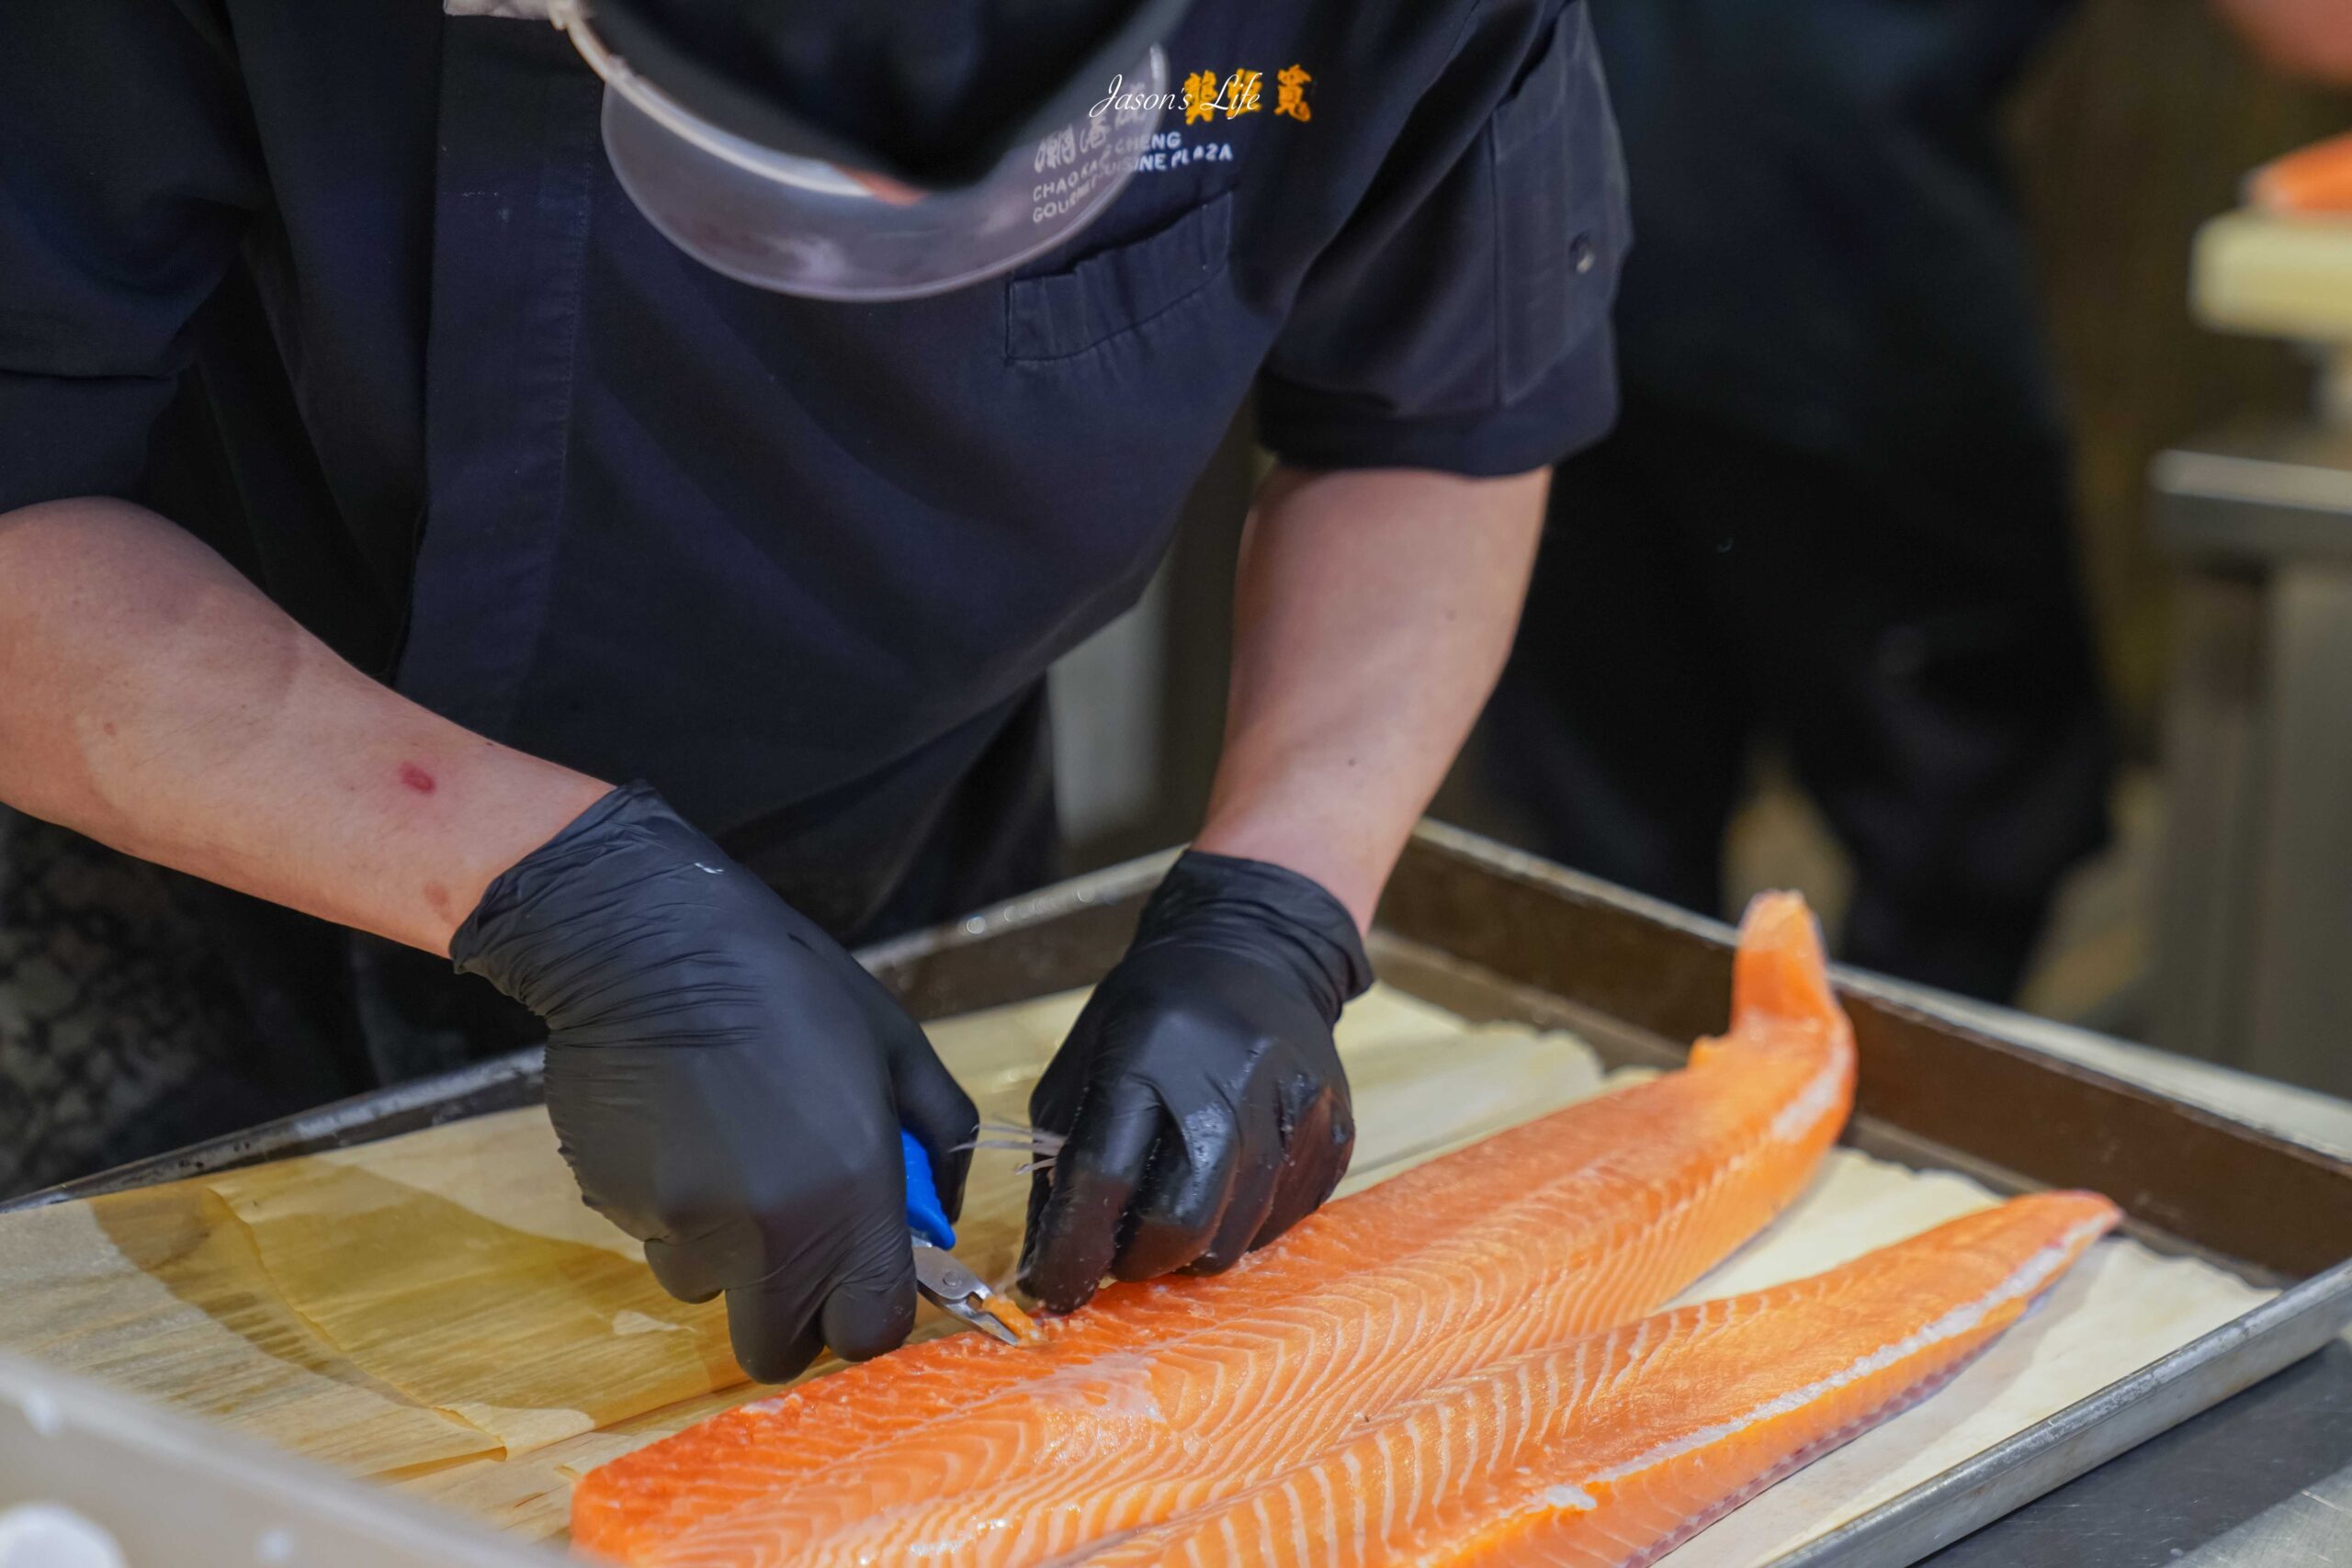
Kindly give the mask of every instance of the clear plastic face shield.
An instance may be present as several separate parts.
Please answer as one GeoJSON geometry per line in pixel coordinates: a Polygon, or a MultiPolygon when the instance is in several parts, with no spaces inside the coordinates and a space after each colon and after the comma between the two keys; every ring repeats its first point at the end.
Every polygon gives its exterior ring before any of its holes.
{"type": "Polygon", "coordinates": [[[1068,123],[1012,145],[980,179],[953,189],[917,191],[821,160],[780,152],[740,136],[697,115],[629,65],[594,30],[592,0],[552,0],[549,14],[604,82],[602,136],[611,164],[631,201],[664,236],[702,264],[741,282],[788,294],[833,300],[875,302],[915,299],[954,290],[1001,274],[1071,238],[1108,207],[1131,178],[1169,100],[1167,57],[1157,43],[1147,46],[1127,68],[1106,75],[1092,102],[1078,105],[1068,123]]]}

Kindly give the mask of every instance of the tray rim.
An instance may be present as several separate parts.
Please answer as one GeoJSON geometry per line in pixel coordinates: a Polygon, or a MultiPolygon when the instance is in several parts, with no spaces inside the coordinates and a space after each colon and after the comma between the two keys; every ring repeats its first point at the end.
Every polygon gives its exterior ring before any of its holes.
{"type": "MultiPolygon", "coordinates": [[[[0,1216],[45,1204],[89,1198],[326,1147],[344,1146],[538,1100],[542,1052],[534,1045],[455,1069],[371,1091],[0,1201],[0,1216]]],[[[2036,1069],[2163,1109],[2166,1113],[2317,1166],[2352,1185],[2352,1159],[2254,1121],[2180,1098],[2160,1088],[2054,1051],[1997,1025],[2007,1019],[2035,1024],[2028,1016],[1835,963],[1829,970],[1838,992],[2029,1063],[2036,1069]]],[[[855,954],[865,967],[886,976],[905,976],[968,948],[1096,911],[1108,914],[1141,900],[1179,852],[1168,849],[1064,880],[950,921],[862,948],[855,954]]],[[[1610,884],[1450,824],[1424,820],[1414,831],[1411,852],[1431,853],[1553,896],[1614,911],[1728,953],[1736,931],[1728,924],[1610,884]]],[[[1405,934],[1399,941],[1451,953],[1440,943],[1405,934]]],[[[1496,975],[1507,984],[1544,991],[1539,984],[1496,975]]],[[[1383,919],[1374,932],[1396,934],[1383,919]]],[[[2249,1261],[2238,1257],[2232,1265],[2245,1272],[2249,1261]]],[[[2298,1277],[2272,1269],[2271,1280],[2298,1277]]]]}

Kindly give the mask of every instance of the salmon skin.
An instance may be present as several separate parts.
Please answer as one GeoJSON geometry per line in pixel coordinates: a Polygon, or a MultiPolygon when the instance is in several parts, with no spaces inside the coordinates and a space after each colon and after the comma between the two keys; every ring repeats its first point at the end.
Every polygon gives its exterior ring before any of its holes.
{"type": "Polygon", "coordinates": [[[967,1334],[911,1348],[725,1414],[590,1473],[574,1491],[574,1544],[646,1568],[724,1568],[840,1562],[1014,1565],[1045,1562],[1216,1502],[1324,1450],[1373,1414],[1462,1373],[1652,1311],[1753,1235],[1801,1191],[1849,1113],[1854,1073],[1850,1028],[1829,990],[1817,928],[1795,895],[1765,895],[1749,908],[1735,962],[1733,1020],[1726,1034],[1696,1043],[1688,1067],[1560,1111],[1329,1205],[1222,1276],[1110,1286],[1086,1309],[1047,1324],[1042,1347],[1015,1350],[967,1334]]]}
{"type": "Polygon", "coordinates": [[[1962,1218],[1824,1274],[1752,1294],[1700,1303],[1514,1359],[1424,1393],[1306,1463],[1224,1501],[1082,1557],[1084,1568],[1459,1568],[1542,1564],[1563,1568],[1627,1568],[1649,1562],[1762,1488],[1938,1388],[2031,1304],[2119,1216],[2111,1202],[2090,1193],[2054,1193],[2019,1199],[1962,1218]]]}

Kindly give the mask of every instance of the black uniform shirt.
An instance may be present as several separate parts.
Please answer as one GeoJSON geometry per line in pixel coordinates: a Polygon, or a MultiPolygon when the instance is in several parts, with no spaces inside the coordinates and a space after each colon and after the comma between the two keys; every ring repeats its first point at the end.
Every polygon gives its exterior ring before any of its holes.
{"type": "Polygon", "coordinates": [[[1642,252],[1616,315],[1628,390],[1815,452],[2005,511],[2023,487],[2034,499],[2034,527],[2049,523],[2041,497],[2063,484],[2056,412],[2041,349],[2030,259],[2001,171],[1996,112],[2035,47],[2067,9],[2065,0],[1595,0],[1595,19],[1626,136],[1642,252]]]}
{"type": "Polygon", "coordinates": [[[1613,131],[1583,6],[1560,0],[1199,0],[1167,52],[1180,80],[1208,75],[1219,102],[1168,117],[1123,196],[1071,244],[1012,276],[919,303],[854,306],[762,294],[702,268],[654,233],[618,188],[600,151],[599,83],[546,21],[430,0],[76,0],[9,6],[0,22],[0,508],[83,493],[150,500],[219,544],[334,646],[479,732],[613,779],[641,776],[691,817],[799,861],[821,918],[853,927],[890,890],[907,852],[1053,660],[1131,604],[1161,555],[1183,495],[1253,385],[1267,445],[1304,466],[1422,466],[1475,475],[1539,467],[1599,435],[1614,409],[1607,306],[1627,236],[1613,131]],[[206,492],[233,498],[223,514],[150,457],[186,367],[200,376],[206,492]]]}

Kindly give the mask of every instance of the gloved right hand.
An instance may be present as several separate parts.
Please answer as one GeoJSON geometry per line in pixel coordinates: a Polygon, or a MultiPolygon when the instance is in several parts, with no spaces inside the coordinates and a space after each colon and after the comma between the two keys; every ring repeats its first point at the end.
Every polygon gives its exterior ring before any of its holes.
{"type": "Polygon", "coordinates": [[[589,1203],[645,1245],[648,1262],[670,1293],[695,1303],[725,1292],[736,1359],[753,1379],[778,1382],[798,1372],[825,1348],[855,1360],[899,1346],[913,1325],[915,1300],[899,1133],[902,1125],[926,1147],[946,1212],[958,1213],[978,1114],[912,1020],[844,950],[639,784],[615,791],[493,882],[450,944],[458,970],[481,975],[547,1021],[546,1100],[563,1151],[589,1203]]]}

